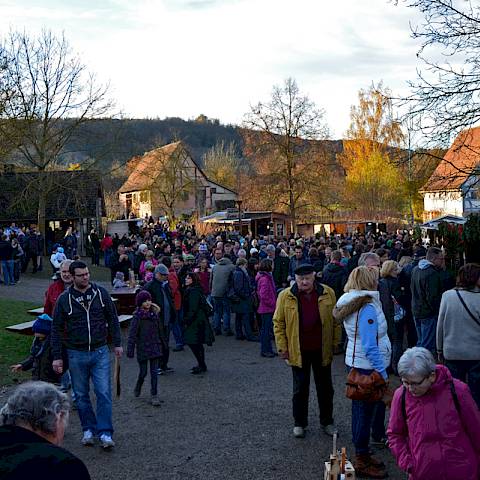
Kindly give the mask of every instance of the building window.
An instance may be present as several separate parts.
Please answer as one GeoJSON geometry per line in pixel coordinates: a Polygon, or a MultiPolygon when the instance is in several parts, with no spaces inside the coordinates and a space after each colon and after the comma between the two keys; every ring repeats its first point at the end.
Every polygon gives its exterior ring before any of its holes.
{"type": "Polygon", "coordinates": [[[140,193],[140,202],[144,203],[148,203],[149,201],[149,191],[143,191],[141,192],[140,193]]]}

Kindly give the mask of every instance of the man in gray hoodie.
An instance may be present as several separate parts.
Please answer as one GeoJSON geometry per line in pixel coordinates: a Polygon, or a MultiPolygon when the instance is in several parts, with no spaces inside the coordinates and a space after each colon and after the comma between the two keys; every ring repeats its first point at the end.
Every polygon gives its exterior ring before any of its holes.
{"type": "Polygon", "coordinates": [[[213,301],[213,306],[214,312],[213,317],[215,334],[220,336],[222,320],[223,319],[224,334],[227,336],[233,335],[230,326],[231,311],[230,302],[227,296],[229,285],[229,280],[235,267],[230,259],[226,257],[222,257],[213,267],[210,279],[211,293],[213,301]]]}
{"type": "Polygon", "coordinates": [[[427,250],[426,259],[420,260],[418,266],[413,269],[411,281],[412,301],[412,311],[417,332],[418,339],[417,346],[426,348],[436,356],[436,330],[441,298],[444,290],[443,285],[441,271],[444,267],[444,256],[441,249],[435,247],[431,247],[427,250]]]}

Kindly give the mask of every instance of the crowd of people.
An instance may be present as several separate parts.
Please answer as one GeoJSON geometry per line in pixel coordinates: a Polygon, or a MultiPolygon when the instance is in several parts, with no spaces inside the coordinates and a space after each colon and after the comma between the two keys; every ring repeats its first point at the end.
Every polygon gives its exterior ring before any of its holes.
{"type": "MultiPolygon", "coordinates": [[[[139,284],[134,315],[128,333],[126,353],[129,358],[137,357],[139,373],[132,392],[138,398],[149,369],[151,405],[159,407],[157,376],[173,372],[169,364],[171,335],[175,343],[174,352],[189,347],[196,361],[190,373],[203,376],[208,372],[204,345],[212,345],[217,336],[235,337],[238,341],[258,342],[258,355],[269,360],[279,356],[291,367],[293,382],[292,403],[293,435],[303,439],[307,432],[310,377],[313,372],[320,412],[320,425],[327,436],[336,432],[333,414],[334,394],[331,367],[334,355],[343,353],[349,380],[355,378],[351,386],[359,389],[368,382],[383,392],[380,399],[363,395],[352,396],[352,431],[357,475],[372,478],[386,478],[385,465],[371,454],[371,444],[388,445],[400,466],[413,479],[478,479],[480,468],[480,265],[467,264],[460,268],[457,279],[445,269],[443,250],[437,246],[425,247],[421,241],[414,241],[406,231],[394,234],[358,234],[283,238],[222,233],[202,236],[187,228],[172,232],[160,224],[150,224],[133,235],[93,238],[98,251],[103,251],[105,265],[110,269],[113,288],[139,284]],[[403,385],[394,392],[389,421],[386,426],[386,406],[389,396],[388,381],[395,374],[403,385]],[[434,421],[441,414],[443,421],[434,421]]],[[[59,382],[68,367],[83,431],[82,443],[92,445],[96,436],[104,449],[113,448],[108,337],[113,339],[116,356],[123,355],[116,311],[107,291],[91,281],[86,263],[64,259],[59,263],[60,277],[48,290],[45,312],[53,317],[51,332],[34,325],[35,337],[49,338],[51,367],[59,382]],[[88,391],[91,378],[97,398],[97,413],[93,409],[88,391]]],[[[36,380],[48,380],[40,374],[37,368],[36,380]]],[[[32,367],[24,362],[14,368],[32,367]]],[[[91,259],[99,263],[98,252],[91,259]]]]}

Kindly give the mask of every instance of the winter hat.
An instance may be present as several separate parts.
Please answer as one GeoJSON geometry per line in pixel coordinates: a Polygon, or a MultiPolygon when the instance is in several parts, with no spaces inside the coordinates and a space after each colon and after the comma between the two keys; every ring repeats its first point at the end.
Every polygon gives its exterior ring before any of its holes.
{"type": "Polygon", "coordinates": [[[207,252],[208,250],[208,245],[200,243],[199,246],[199,251],[202,252],[207,252]]]}
{"type": "Polygon", "coordinates": [[[60,253],[64,253],[64,248],[60,246],[57,248],[57,252],[60,253]]]}
{"type": "Polygon", "coordinates": [[[45,314],[38,316],[33,325],[32,328],[33,333],[38,333],[46,335],[49,335],[51,331],[52,321],[51,317],[45,314]]]}
{"type": "Polygon", "coordinates": [[[190,254],[188,254],[184,256],[184,260],[187,261],[187,260],[190,261],[194,261],[195,259],[194,255],[190,254]]]}
{"type": "Polygon", "coordinates": [[[115,279],[124,281],[124,273],[122,272],[116,272],[115,277],[115,279]]]}
{"type": "Polygon", "coordinates": [[[138,248],[138,252],[143,252],[148,249],[148,246],[145,244],[140,244],[138,248]]]}
{"type": "Polygon", "coordinates": [[[159,273],[163,275],[168,275],[169,273],[168,269],[162,262],[155,267],[154,273],[156,274],[159,273]]]}
{"type": "Polygon", "coordinates": [[[150,300],[151,302],[152,298],[151,295],[148,291],[144,290],[141,290],[136,296],[135,300],[136,304],[137,307],[141,307],[144,302],[150,300]]]}

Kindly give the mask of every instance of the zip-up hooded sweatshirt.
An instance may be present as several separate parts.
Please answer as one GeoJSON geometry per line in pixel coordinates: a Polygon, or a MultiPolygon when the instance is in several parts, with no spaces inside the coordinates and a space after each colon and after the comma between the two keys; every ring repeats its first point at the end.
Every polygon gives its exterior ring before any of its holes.
{"type": "Polygon", "coordinates": [[[115,347],[121,346],[121,339],[119,323],[116,309],[107,290],[102,287],[92,283],[86,292],[82,294],[72,286],[62,293],[57,301],[54,312],[51,336],[53,360],[62,359],[62,345],[68,349],[87,351],[93,351],[107,344],[109,334],[115,347]]]}

